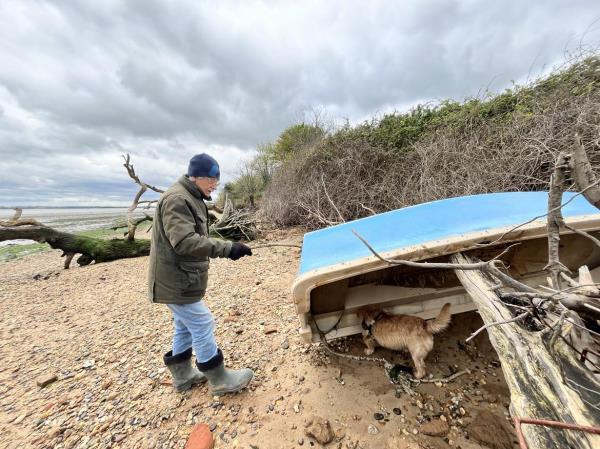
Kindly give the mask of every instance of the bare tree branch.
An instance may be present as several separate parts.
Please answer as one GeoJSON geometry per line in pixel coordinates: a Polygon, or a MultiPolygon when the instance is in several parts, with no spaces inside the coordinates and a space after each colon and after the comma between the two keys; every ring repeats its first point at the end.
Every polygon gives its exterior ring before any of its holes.
{"type": "Polygon", "coordinates": [[[554,172],[551,176],[550,185],[550,191],[548,197],[548,208],[549,212],[547,216],[548,244],[548,263],[546,267],[550,274],[552,282],[551,287],[559,290],[561,288],[559,275],[565,271],[569,271],[564,265],[560,263],[559,256],[560,230],[564,225],[564,219],[562,215],[561,204],[562,196],[565,186],[565,170],[568,166],[567,157],[563,152],[558,157],[555,166],[554,172]]]}
{"type": "Polygon", "coordinates": [[[468,337],[464,342],[470,342],[474,338],[481,332],[492,326],[511,323],[522,319],[530,315],[532,313],[527,311],[513,318],[506,320],[494,322],[485,325],[480,328],[468,337]]]}
{"type": "Polygon", "coordinates": [[[0,220],[0,226],[7,227],[30,226],[45,226],[36,220],[31,218],[24,219],[20,218],[22,214],[22,208],[15,208],[15,212],[12,218],[4,221],[0,220]]]}
{"type": "Polygon", "coordinates": [[[491,263],[497,260],[508,252],[513,247],[520,243],[513,244],[504,249],[503,251],[492,259],[488,261],[469,264],[438,263],[424,262],[417,262],[405,260],[391,259],[387,259],[383,257],[359,234],[354,229],[352,232],[371,252],[374,255],[380,260],[392,265],[400,265],[419,268],[442,269],[478,270],[486,268],[491,263]]]}
{"type": "Polygon", "coordinates": [[[345,222],[346,221],[333,201],[329,195],[329,194],[326,187],[324,179],[324,175],[322,172],[321,176],[321,180],[326,197],[338,215],[339,219],[340,217],[341,222],[345,222]]]}
{"type": "MultiPolygon", "coordinates": [[[[133,165],[130,160],[130,154],[122,155],[125,162],[123,165],[126,169],[129,175],[140,187],[127,211],[127,219],[128,231],[126,235],[127,240],[131,241],[134,240],[137,227],[141,222],[137,222],[132,215],[138,206],[141,196],[149,189],[161,194],[165,191],[141,181],[137,174],[135,172],[133,165]]],[[[147,220],[145,219],[141,221],[145,221],[147,220]]]]}

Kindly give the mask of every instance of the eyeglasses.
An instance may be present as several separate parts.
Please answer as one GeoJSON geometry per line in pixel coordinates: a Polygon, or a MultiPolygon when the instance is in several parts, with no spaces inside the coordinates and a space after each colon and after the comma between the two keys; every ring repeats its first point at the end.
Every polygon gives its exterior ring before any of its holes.
{"type": "Polygon", "coordinates": [[[220,183],[219,179],[212,177],[203,177],[202,179],[206,180],[207,181],[216,186],[217,185],[220,183]]]}

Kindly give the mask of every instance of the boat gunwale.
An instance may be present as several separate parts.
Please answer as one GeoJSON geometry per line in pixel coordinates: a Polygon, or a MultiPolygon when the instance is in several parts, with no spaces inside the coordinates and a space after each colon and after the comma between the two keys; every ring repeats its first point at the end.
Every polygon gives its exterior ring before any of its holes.
{"type": "MultiPolygon", "coordinates": [[[[534,239],[547,236],[547,220],[539,219],[523,225],[516,229],[517,224],[451,236],[447,238],[428,241],[380,253],[382,257],[390,259],[402,259],[417,262],[462,251],[485,248],[491,248],[509,243],[534,239]],[[485,242],[491,242],[486,245],[481,244],[485,242]],[[502,237],[502,240],[494,241],[502,237]]],[[[298,276],[292,285],[291,292],[298,315],[304,315],[310,313],[310,299],[311,293],[315,288],[353,276],[356,276],[386,268],[390,265],[379,259],[373,254],[365,257],[338,263],[308,271],[298,276]]],[[[566,217],[565,222],[575,229],[585,231],[593,231],[600,230],[600,213],[566,217]]],[[[565,229],[560,235],[573,234],[573,231],[565,229]]]]}

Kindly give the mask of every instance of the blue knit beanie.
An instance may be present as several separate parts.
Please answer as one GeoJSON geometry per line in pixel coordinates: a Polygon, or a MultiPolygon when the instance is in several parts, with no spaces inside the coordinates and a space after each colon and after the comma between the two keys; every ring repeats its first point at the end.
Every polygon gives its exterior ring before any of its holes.
{"type": "Polygon", "coordinates": [[[193,156],[190,161],[187,172],[188,176],[197,177],[209,177],[219,179],[220,175],[219,165],[216,160],[207,154],[203,153],[193,156]]]}

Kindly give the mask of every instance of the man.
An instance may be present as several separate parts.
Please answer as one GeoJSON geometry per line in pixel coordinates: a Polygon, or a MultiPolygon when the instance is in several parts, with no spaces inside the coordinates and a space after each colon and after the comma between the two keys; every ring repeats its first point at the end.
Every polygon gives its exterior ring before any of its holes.
{"type": "Polygon", "coordinates": [[[172,313],[174,322],[173,349],[164,355],[164,362],[171,373],[176,391],[189,390],[192,385],[207,381],[214,396],[238,391],[246,387],[253,377],[253,372],[249,369],[233,370],[225,368],[221,351],[217,346],[214,335],[214,321],[211,313],[202,299],[205,293],[208,278],[209,258],[227,257],[233,260],[252,255],[251,249],[244,244],[209,238],[208,210],[204,200],[210,200],[211,193],[216,189],[220,175],[219,166],[215,159],[205,153],[193,156],[189,163],[188,172],[162,194],[156,206],[149,263],[149,296],[153,303],[165,303],[172,313]],[[191,361],[192,347],[196,355],[196,369],[191,361]]]}

